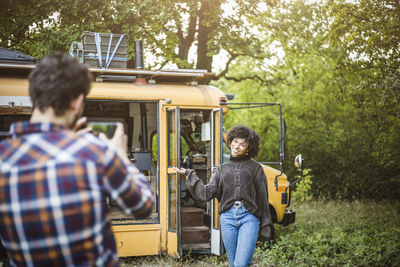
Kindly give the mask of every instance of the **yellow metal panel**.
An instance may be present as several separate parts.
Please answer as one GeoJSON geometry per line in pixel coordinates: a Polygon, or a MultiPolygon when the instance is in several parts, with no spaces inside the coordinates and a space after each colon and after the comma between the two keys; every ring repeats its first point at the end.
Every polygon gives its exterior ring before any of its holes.
{"type": "Polygon", "coordinates": [[[220,229],[220,223],[219,208],[219,204],[220,204],[218,200],[215,197],[214,200],[214,226],[212,226],[216,229],[220,229]]]}
{"type": "MultiPolygon", "coordinates": [[[[215,127],[214,136],[215,143],[214,141],[214,155],[215,163],[214,161],[215,166],[218,166],[220,161],[222,162],[222,159],[220,159],[220,155],[219,151],[220,147],[222,150],[222,146],[220,143],[220,131],[224,130],[220,128],[220,113],[216,111],[215,115],[214,120],[215,127]]],[[[219,229],[220,222],[219,221],[220,217],[219,216],[219,202],[215,197],[214,200],[214,226],[212,226],[216,229],[219,229]]]]}
{"type": "MultiPolygon", "coordinates": [[[[88,97],[90,99],[128,100],[146,100],[153,101],[167,99],[172,101],[168,104],[175,105],[210,106],[219,107],[220,98],[226,95],[219,89],[211,86],[201,85],[194,86],[190,85],[161,84],[159,85],[134,85],[133,83],[115,82],[93,82],[91,91],[88,97]]],[[[0,78],[0,95],[5,96],[29,96],[28,87],[28,80],[25,78],[0,78]]]]}
{"type": "Polygon", "coordinates": [[[160,253],[161,245],[160,243],[161,239],[161,229],[160,225],[116,225],[112,227],[116,239],[116,243],[119,257],[135,256],[152,255],[156,255],[160,253]]]}
{"type": "Polygon", "coordinates": [[[29,94],[28,87],[29,89],[28,81],[27,79],[9,78],[0,78],[0,95],[3,96],[29,96],[29,94]]]}
{"type": "Polygon", "coordinates": [[[100,82],[92,83],[92,90],[88,97],[90,98],[103,99],[125,99],[148,100],[170,99],[172,105],[185,105],[189,104],[194,105],[219,106],[220,98],[225,96],[223,92],[215,87],[202,85],[193,86],[189,85],[159,84],[161,85],[135,85],[131,83],[100,82]]]}
{"type": "MultiPolygon", "coordinates": [[[[168,177],[169,174],[174,174],[177,179],[177,173],[174,169],[169,167],[168,156],[169,149],[168,148],[167,114],[168,108],[172,109],[176,106],[168,107],[165,105],[161,108],[160,117],[160,121],[163,125],[163,130],[160,130],[160,135],[163,136],[163,145],[160,149],[163,153],[163,160],[161,161],[162,167],[162,171],[165,175],[164,174],[165,188],[165,199],[164,204],[162,204],[165,208],[165,238],[165,242],[166,248],[168,255],[175,257],[179,257],[178,246],[177,224],[176,219],[176,210],[177,184],[172,188],[168,188],[169,184],[168,177]],[[169,207],[169,197],[171,197],[171,207],[169,207]],[[169,230],[170,224],[173,229],[169,230]],[[168,192],[171,192],[170,196],[168,196],[168,192]],[[172,218],[168,217],[170,216],[175,216],[172,218]]],[[[172,123],[176,125],[176,121],[173,118],[172,123]]],[[[175,158],[175,163],[171,161],[171,164],[176,165],[176,160],[175,158]]]]}
{"type": "Polygon", "coordinates": [[[168,255],[175,257],[179,257],[178,251],[178,247],[177,233],[173,232],[168,232],[167,239],[168,241],[167,245],[168,255]]]}
{"type": "MultiPolygon", "coordinates": [[[[263,164],[263,168],[266,174],[267,178],[268,186],[269,202],[274,208],[277,214],[277,221],[280,222],[283,220],[284,215],[287,204],[281,204],[282,191],[277,191],[274,183],[275,177],[281,173],[280,171],[271,167],[264,165],[263,164]]],[[[289,185],[286,175],[282,173],[282,175],[278,177],[278,186],[281,187],[285,187],[289,185]]]]}
{"type": "Polygon", "coordinates": [[[168,162],[167,153],[167,147],[168,143],[167,138],[167,120],[166,109],[164,106],[165,102],[160,100],[159,105],[159,149],[160,159],[159,157],[160,165],[160,212],[161,234],[161,249],[164,255],[167,251],[168,229],[168,182],[167,180],[168,176],[168,171],[167,160],[168,162]]]}

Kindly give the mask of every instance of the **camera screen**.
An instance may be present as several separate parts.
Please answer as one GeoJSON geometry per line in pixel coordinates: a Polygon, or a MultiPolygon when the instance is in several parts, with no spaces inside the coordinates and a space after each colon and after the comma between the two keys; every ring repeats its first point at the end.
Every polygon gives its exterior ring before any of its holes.
{"type": "Polygon", "coordinates": [[[93,135],[94,133],[97,137],[101,131],[102,132],[108,137],[106,138],[112,138],[114,134],[116,127],[116,122],[101,122],[95,121],[97,122],[92,121],[90,122],[89,122],[86,124],[92,128],[93,135]]]}

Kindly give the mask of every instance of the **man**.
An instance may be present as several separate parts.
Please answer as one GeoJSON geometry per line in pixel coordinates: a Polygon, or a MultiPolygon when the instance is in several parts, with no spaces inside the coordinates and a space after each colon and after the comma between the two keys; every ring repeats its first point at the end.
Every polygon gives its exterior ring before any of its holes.
{"type": "Polygon", "coordinates": [[[118,260],[115,241],[107,215],[106,193],[127,213],[132,213],[135,217],[144,218],[150,214],[154,203],[150,185],[128,159],[126,152],[127,139],[122,124],[118,124],[113,138],[109,140],[103,135],[102,140],[90,133],[73,131],[76,125],[81,126],[84,120],[77,121],[82,113],[85,96],[90,92],[90,75],[87,68],[68,55],[57,53],[45,57],[29,75],[29,88],[33,107],[33,111],[30,121],[13,124],[10,129],[10,137],[0,143],[0,239],[9,254],[10,266],[118,266],[118,260]]]}

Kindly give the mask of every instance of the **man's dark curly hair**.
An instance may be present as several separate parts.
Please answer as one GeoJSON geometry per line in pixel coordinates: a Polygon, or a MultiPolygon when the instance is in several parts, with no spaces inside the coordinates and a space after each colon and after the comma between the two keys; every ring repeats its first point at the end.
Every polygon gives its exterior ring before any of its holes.
{"type": "Polygon", "coordinates": [[[227,141],[229,148],[234,138],[244,138],[249,145],[248,148],[248,157],[253,158],[257,156],[259,151],[260,145],[260,136],[254,131],[248,127],[240,124],[231,128],[229,132],[228,131],[227,140],[227,141]]]}
{"type": "Polygon", "coordinates": [[[70,107],[71,102],[81,94],[85,96],[89,93],[90,87],[91,77],[87,67],[83,64],[79,63],[76,59],[66,54],[60,52],[56,52],[45,57],[41,61],[29,75],[29,89],[33,107],[38,109],[43,112],[46,108],[51,107],[57,116],[63,115],[70,107]]]}

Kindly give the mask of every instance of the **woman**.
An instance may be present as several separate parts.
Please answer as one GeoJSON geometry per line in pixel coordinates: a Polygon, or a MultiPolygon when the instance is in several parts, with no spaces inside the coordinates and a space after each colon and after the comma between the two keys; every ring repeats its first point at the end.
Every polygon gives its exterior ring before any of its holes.
{"type": "Polygon", "coordinates": [[[192,195],[196,199],[200,201],[208,201],[216,196],[220,203],[220,220],[222,236],[223,240],[230,264],[232,267],[247,266],[251,263],[257,240],[261,243],[271,239],[271,231],[270,227],[272,223],[269,209],[267,183],[265,174],[261,165],[252,159],[257,156],[259,150],[260,138],[258,134],[246,126],[241,125],[237,125],[230,130],[227,136],[227,142],[231,152],[230,161],[218,166],[207,185],[204,185],[196,174],[194,170],[181,168],[182,169],[175,168],[177,172],[186,176],[186,184],[192,195]]]}

